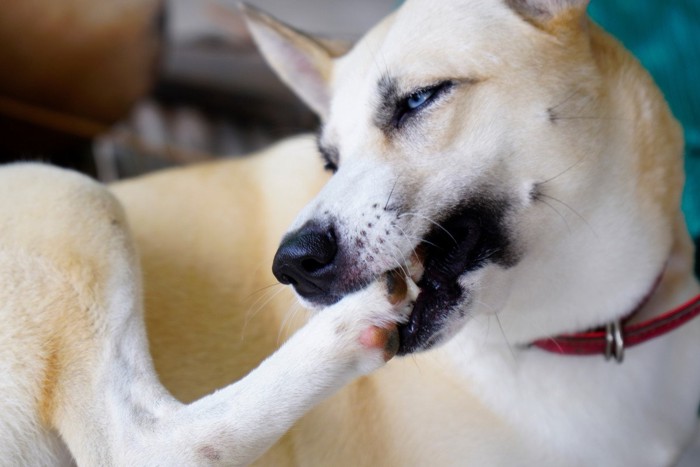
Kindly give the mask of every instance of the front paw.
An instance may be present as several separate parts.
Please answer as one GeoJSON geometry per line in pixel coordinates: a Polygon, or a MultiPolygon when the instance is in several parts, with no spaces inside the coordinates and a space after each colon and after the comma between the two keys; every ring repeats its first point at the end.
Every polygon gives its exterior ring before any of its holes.
{"type": "Polygon", "coordinates": [[[337,341],[338,350],[353,362],[353,366],[363,375],[380,367],[395,355],[399,347],[399,336],[397,325],[407,320],[418,292],[418,288],[412,280],[394,271],[381,277],[364,289],[349,295],[336,304],[318,313],[314,319],[324,320],[332,325],[332,334],[337,341]]]}

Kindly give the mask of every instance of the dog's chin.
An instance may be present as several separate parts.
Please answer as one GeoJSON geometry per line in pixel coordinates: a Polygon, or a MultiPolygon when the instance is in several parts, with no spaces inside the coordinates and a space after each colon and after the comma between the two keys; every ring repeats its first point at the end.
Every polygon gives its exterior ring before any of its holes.
{"type": "Polygon", "coordinates": [[[460,284],[460,279],[482,265],[492,252],[488,241],[483,241],[484,230],[482,220],[470,208],[455,213],[432,229],[417,249],[423,258],[423,272],[417,283],[420,291],[408,320],[399,326],[400,340],[399,355],[404,355],[428,349],[444,340],[446,327],[455,320],[462,317],[469,300],[469,293],[460,284]]]}

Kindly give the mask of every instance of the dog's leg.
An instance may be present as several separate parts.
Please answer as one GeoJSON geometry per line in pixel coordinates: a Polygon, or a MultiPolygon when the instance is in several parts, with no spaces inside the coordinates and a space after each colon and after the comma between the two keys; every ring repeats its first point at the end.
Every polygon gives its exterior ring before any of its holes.
{"type": "MultiPolygon", "coordinates": [[[[375,283],[369,289],[354,295],[315,316],[280,349],[240,382],[191,404],[162,419],[163,429],[156,444],[160,446],[178,446],[178,454],[168,459],[168,464],[205,465],[214,464],[218,461],[239,465],[251,462],[291,427],[296,420],[316,404],[356,377],[374,370],[383,365],[398,349],[398,334],[389,330],[392,325],[386,321],[393,318],[384,287],[375,283]]],[[[399,319],[398,310],[394,312],[393,319],[399,319]]]]}
{"type": "MultiPolygon", "coordinates": [[[[291,427],[296,420],[317,403],[356,377],[378,368],[394,354],[398,347],[397,334],[393,332],[391,321],[401,319],[400,305],[391,307],[384,284],[376,283],[363,291],[355,294],[315,316],[277,352],[241,381],[189,405],[180,405],[165,392],[154,375],[147,352],[139,312],[129,313],[118,332],[110,334],[104,349],[108,355],[90,392],[91,402],[76,400],[65,410],[79,412],[80,416],[65,414],[63,420],[72,420],[61,432],[68,434],[70,448],[78,452],[79,464],[154,465],[242,465],[251,462],[291,427]]],[[[121,292],[113,302],[128,305],[128,293],[121,292]]]]}
{"type": "Polygon", "coordinates": [[[0,465],[54,465],[67,462],[57,432],[80,465],[116,465],[128,450],[122,446],[130,440],[138,443],[149,419],[179,407],[158,382],[149,357],[141,310],[140,272],[122,209],[105,187],[77,174],[35,164],[17,164],[0,168],[0,319],[3,324],[0,328],[0,365],[5,376],[0,383],[0,465]]]}
{"type": "MultiPolygon", "coordinates": [[[[10,397],[25,408],[8,419],[7,410],[0,418],[9,425],[43,426],[41,433],[56,429],[79,465],[187,465],[244,464],[252,461],[316,403],[356,377],[379,367],[397,351],[392,322],[400,320],[406,300],[389,299],[386,285],[378,282],[318,314],[278,351],[243,380],[189,405],[179,404],[161,385],[152,366],[143,322],[138,262],[121,208],[105,188],[74,174],[39,166],[25,165],[1,170],[0,194],[10,201],[2,204],[0,266],[0,278],[4,279],[2,314],[10,323],[7,338],[12,353],[2,361],[18,369],[12,375],[10,397]],[[23,425],[18,418],[33,408],[35,417],[23,425]]],[[[38,457],[38,450],[57,450],[44,435],[22,440],[13,435],[11,458],[23,462],[51,457],[38,457]]]]}

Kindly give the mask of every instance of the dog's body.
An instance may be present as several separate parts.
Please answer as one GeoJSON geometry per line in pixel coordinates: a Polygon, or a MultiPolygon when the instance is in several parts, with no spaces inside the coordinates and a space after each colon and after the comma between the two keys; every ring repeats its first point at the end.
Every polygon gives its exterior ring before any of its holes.
{"type": "MultiPolygon", "coordinates": [[[[671,465],[695,431],[700,393],[700,372],[694,361],[700,350],[700,320],[696,319],[677,330],[632,349],[621,367],[601,358],[551,355],[530,344],[555,336],[585,331],[631,316],[630,322],[642,322],[672,309],[699,294],[692,272],[692,249],[679,208],[682,173],[682,134],[649,76],[621,46],[586,18],[584,0],[409,2],[340,58],[264,16],[252,19],[252,30],[274,68],[324,119],[318,142],[327,162],[337,173],[300,215],[282,245],[274,266],[278,279],[293,284],[303,300],[312,305],[330,304],[371,277],[419,252],[424,269],[412,274],[422,289],[408,323],[401,327],[402,354],[445,344],[413,360],[396,362],[367,382],[361,398],[348,389],[344,400],[374,400],[384,411],[378,422],[389,436],[375,445],[382,455],[400,464],[458,464],[585,465],[671,465]],[[318,238],[331,231],[336,255],[321,268],[288,267],[300,238],[318,238]],[[449,398],[439,393],[446,387],[459,388],[449,398]]],[[[368,432],[353,419],[344,421],[358,433],[368,432]]]]}
{"type": "MultiPolygon", "coordinates": [[[[1,318],[0,339],[4,344],[0,359],[5,377],[0,385],[0,466],[72,465],[107,466],[244,465],[251,462],[284,433],[305,412],[346,383],[381,366],[396,353],[395,322],[401,319],[410,290],[389,287],[381,281],[315,318],[286,342],[282,349],[240,381],[185,406],[174,399],[159,382],[151,362],[143,322],[139,266],[123,211],[113,194],[86,177],[38,165],[17,164],[0,169],[0,238],[1,318]]],[[[243,315],[228,322],[207,314],[235,310],[241,298],[260,289],[260,277],[241,282],[240,289],[227,290],[234,278],[209,281],[218,261],[236,260],[237,248],[229,258],[222,249],[207,261],[193,252],[218,238],[211,230],[205,238],[185,226],[194,218],[168,218],[179,206],[164,204],[159,219],[184,222],[178,241],[186,240],[185,248],[150,265],[190,277],[186,280],[207,284],[187,297],[185,308],[201,317],[194,326],[215,325],[222,338],[215,346],[238,345],[246,334],[243,315]],[[214,288],[220,299],[208,303],[206,291],[214,288]]],[[[207,365],[199,366],[201,348],[188,346],[179,326],[191,326],[186,320],[177,322],[177,333],[158,319],[172,323],[175,313],[166,300],[151,308],[152,342],[179,362],[161,369],[165,380],[174,380],[182,399],[204,387],[190,372],[197,367],[207,377],[207,365]],[[178,347],[186,349],[182,359],[173,353],[178,347]]],[[[253,368],[281,337],[276,331],[261,339],[270,343],[252,351],[235,350],[246,357],[237,361],[212,358],[216,374],[205,383],[225,378],[227,383],[253,368]]],[[[182,191],[171,199],[196,205],[186,181],[209,179],[213,185],[241,197],[252,194],[242,187],[230,189],[230,179],[219,178],[227,169],[223,166],[194,170],[181,179],[176,172],[165,177],[182,191]]],[[[135,220],[139,221],[138,208],[161,182],[157,178],[118,189],[135,220]]],[[[187,291],[161,275],[146,290],[150,299],[160,291],[179,302],[187,291]]],[[[169,243],[169,233],[154,244],[142,243],[145,262],[151,252],[183,244],[169,243]]],[[[265,238],[239,237],[238,248],[249,238],[262,250],[265,238]]],[[[146,221],[144,233],[151,234],[164,224],[146,221]]],[[[231,163],[238,175],[246,173],[247,161],[231,163]]],[[[293,154],[299,143],[293,142],[278,148],[293,154]]],[[[233,217],[232,232],[246,230],[233,217]]],[[[234,239],[220,229],[222,244],[234,239]]],[[[222,210],[209,220],[221,221],[222,210]]],[[[274,322],[275,316],[263,316],[264,322],[274,322]]],[[[258,190],[262,202],[266,188],[258,190]]],[[[153,269],[146,267],[146,278],[153,269]]]]}
{"type": "MultiPolygon", "coordinates": [[[[626,316],[643,303],[632,319],[640,322],[680,305],[700,292],[692,271],[692,249],[678,205],[682,179],[682,134],[650,78],[620,46],[585,18],[583,0],[457,1],[435,3],[414,0],[380,25],[339,60],[325,46],[255,13],[248,13],[254,32],[276,69],[325,120],[319,140],[327,162],[337,173],[298,217],[274,259],[276,275],[294,286],[308,306],[332,306],[312,320],[304,337],[328,328],[320,325],[342,315],[356,336],[362,329],[347,312],[358,297],[370,298],[372,291],[353,293],[390,269],[405,268],[421,288],[412,312],[400,327],[400,353],[424,352],[390,362],[385,368],[353,383],[316,407],[259,460],[272,465],[673,465],[695,433],[700,395],[700,318],[629,350],[621,366],[597,356],[560,356],[529,346],[537,340],[596,327],[626,316]],[[300,236],[333,251],[309,267],[293,266],[300,236]]],[[[327,179],[304,138],[255,159],[174,171],[114,186],[113,191],[125,207],[142,260],[147,326],[155,366],[162,381],[178,399],[193,400],[245,374],[274,349],[290,305],[290,296],[257,296],[273,280],[267,270],[285,226],[327,179]]],[[[21,356],[39,367],[55,358],[51,352],[37,359],[32,350],[66,346],[82,356],[90,353],[73,347],[82,327],[52,327],[30,344],[20,340],[24,328],[39,325],[13,315],[12,352],[0,361],[17,366],[21,356]]],[[[332,375],[338,355],[318,351],[313,340],[329,337],[318,333],[310,342],[294,339],[276,355],[277,371],[301,356],[325,374],[325,383],[334,388],[381,362],[355,345],[354,354],[370,362],[363,370],[332,375]]],[[[70,430],[86,424],[82,416],[54,410],[62,405],[37,393],[54,373],[19,374],[12,380],[30,387],[39,404],[27,423],[54,425],[73,449],[80,444],[70,430]]],[[[329,392],[299,383],[308,373],[291,375],[289,393],[317,391],[306,404],[285,399],[284,378],[269,375],[254,382],[281,384],[275,397],[258,385],[261,398],[238,398],[239,413],[254,414],[263,399],[281,413],[287,403],[297,416],[329,392]]],[[[92,285],[109,288],[109,276],[134,267],[132,254],[121,246],[127,266],[111,264],[96,226],[89,224],[73,243],[108,264],[92,285]]],[[[243,438],[270,441],[288,427],[268,428],[277,418],[264,412],[243,438]]],[[[241,447],[250,455],[226,459],[229,452],[198,445],[202,462],[251,460],[262,448],[241,447]]],[[[395,309],[375,301],[364,325],[395,319],[395,309]]],[[[3,300],[22,308],[37,288],[5,292],[3,300]]],[[[52,282],[56,276],[49,272],[40,298],[49,302],[65,296],[52,282]]],[[[52,231],[73,232],[83,218],[76,212],[52,231]]],[[[0,430],[32,432],[2,415],[0,430]]],[[[44,231],[40,222],[21,220],[30,238],[44,231]]],[[[63,389],[65,397],[83,399],[87,385],[63,389]]],[[[147,401],[164,400],[166,414],[182,409],[163,394],[147,401]]],[[[88,421],[121,414],[112,413],[98,405],[88,421]]],[[[102,338],[130,340],[129,331],[113,334],[111,329],[102,338]]],[[[17,219],[31,206],[9,202],[17,219]]],[[[148,461],[172,456],[172,452],[150,450],[148,461]]],[[[96,460],[87,444],[76,458],[96,460]]],[[[49,256],[67,243],[45,244],[49,256]]],[[[146,366],[146,388],[158,388],[146,366]]],[[[137,338],[134,352],[143,360],[143,342],[137,338]]],[[[7,260],[1,273],[18,277],[7,260]]],[[[40,453],[15,443],[16,453],[40,453]]],[[[179,440],[187,449],[194,443],[188,436],[179,440]]],[[[37,241],[22,240],[25,250],[37,241]]]]}

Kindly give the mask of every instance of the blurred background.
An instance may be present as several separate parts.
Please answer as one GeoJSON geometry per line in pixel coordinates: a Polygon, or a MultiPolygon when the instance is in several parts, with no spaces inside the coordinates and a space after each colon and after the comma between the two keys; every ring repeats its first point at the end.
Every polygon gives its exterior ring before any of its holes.
{"type": "MultiPolygon", "coordinates": [[[[318,121],[273,75],[257,52],[236,9],[237,0],[0,0],[0,161],[39,159],[80,170],[106,182],[169,166],[249,153],[288,135],[314,130],[318,121]]],[[[700,0],[592,0],[589,13],[636,54],[656,79],[685,128],[687,184],[682,204],[693,236],[700,239],[700,0]]],[[[309,33],[352,41],[360,37],[365,31],[400,4],[401,0],[248,0],[252,4],[309,33]]]]}
{"type": "MultiPolygon", "coordinates": [[[[289,135],[316,129],[316,118],[271,72],[257,52],[236,9],[237,0],[0,0],[0,143],[0,161],[39,159],[79,170],[107,182],[164,167],[248,153],[289,135]]],[[[354,41],[396,6],[396,0],[362,0],[350,2],[339,0],[252,0],[248,2],[307,32],[354,41]]]]}

